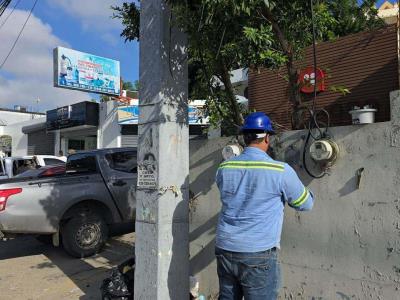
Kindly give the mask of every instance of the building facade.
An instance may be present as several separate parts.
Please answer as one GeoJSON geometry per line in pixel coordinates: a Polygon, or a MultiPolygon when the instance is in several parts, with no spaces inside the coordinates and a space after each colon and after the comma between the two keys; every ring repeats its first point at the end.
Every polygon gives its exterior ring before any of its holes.
{"type": "Polygon", "coordinates": [[[16,106],[16,109],[0,109],[0,156],[7,156],[11,155],[13,148],[15,155],[26,155],[28,147],[28,141],[27,137],[22,131],[22,127],[35,124],[40,123],[45,119],[45,115],[41,113],[29,112],[22,108],[16,106]]]}

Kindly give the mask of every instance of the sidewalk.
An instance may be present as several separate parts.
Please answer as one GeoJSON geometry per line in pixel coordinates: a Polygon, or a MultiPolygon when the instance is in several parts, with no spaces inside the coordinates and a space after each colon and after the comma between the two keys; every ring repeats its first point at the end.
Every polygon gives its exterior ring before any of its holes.
{"type": "Polygon", "coordinates": [[[32,237],[24,237],[5,242],[0,241],[0,283],[1,299],[6,300],[67,299],[79,299],[84,300],[101,298],[99,288],[103,279],[107,276],[108,270],[117,265],[133,253],[134,233],[111,239],[102,253],[93,257],[85,259],[75,259],[68,256],[63,250],[42,244],[32,237]]]}

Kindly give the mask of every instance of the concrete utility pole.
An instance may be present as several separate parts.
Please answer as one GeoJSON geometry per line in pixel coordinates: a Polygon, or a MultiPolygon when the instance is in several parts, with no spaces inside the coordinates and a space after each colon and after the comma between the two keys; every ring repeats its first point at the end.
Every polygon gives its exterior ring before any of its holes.
{"type": "Polygon", "coordinates": [[[175,300],[188,299],[189,295],[189,243],[188,206],[189,164],[187,86],[188,81],[186,37],[183,32],[171,24],[172,18],[171,12],[164,0],[142,0],[141,5],[140,60],[139,140],[136,227],[136,243],[135,300],[171,299],[175,300]]]}

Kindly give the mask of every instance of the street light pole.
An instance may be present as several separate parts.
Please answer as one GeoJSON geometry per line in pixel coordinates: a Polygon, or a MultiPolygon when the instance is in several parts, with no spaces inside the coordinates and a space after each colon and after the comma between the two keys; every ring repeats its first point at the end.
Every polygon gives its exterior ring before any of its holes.
{"type": "Polygon", "coordinates": [[[141,4],[140,60],[139,125],[138,170],[136,220],[136,237],[135,250],[136,260],[135,283],[135,300],[166,299],[189,299],[189,227],[188,223],[189,173],[189,141],[187,96],[188,92],[187,56],[186,37],[183,31],[173,25],[171,11],[164,0],[143,0],[141,4]]]}

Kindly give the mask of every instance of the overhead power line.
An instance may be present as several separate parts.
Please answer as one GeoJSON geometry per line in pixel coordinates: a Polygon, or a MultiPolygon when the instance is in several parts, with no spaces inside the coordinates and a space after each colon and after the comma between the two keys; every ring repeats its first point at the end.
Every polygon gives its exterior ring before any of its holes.
{"type": "Polygon", "coordinates": [[[14,43],[9,52],[5,58],[0,66],[0,71],[8,59],[15,47],[25,27],[28,22],[33,11],[38,1],[39,0],[35,0],[35,1],[24,24],[23,25],[14,43]]]}
{"type": "Polygon", "coordinates": [[[14,11],[16,7],[17,7],[21,0],[18,0],[14,6],[11,11],[7,16],[3,22],[1,23],[0,28],[1,29],[7,21],[14,11]]]}
{"type": "Polygon", "coordinates": [[[1,17],[5,10],[12,0],[0,0],[0,17],[1,17]]]}

